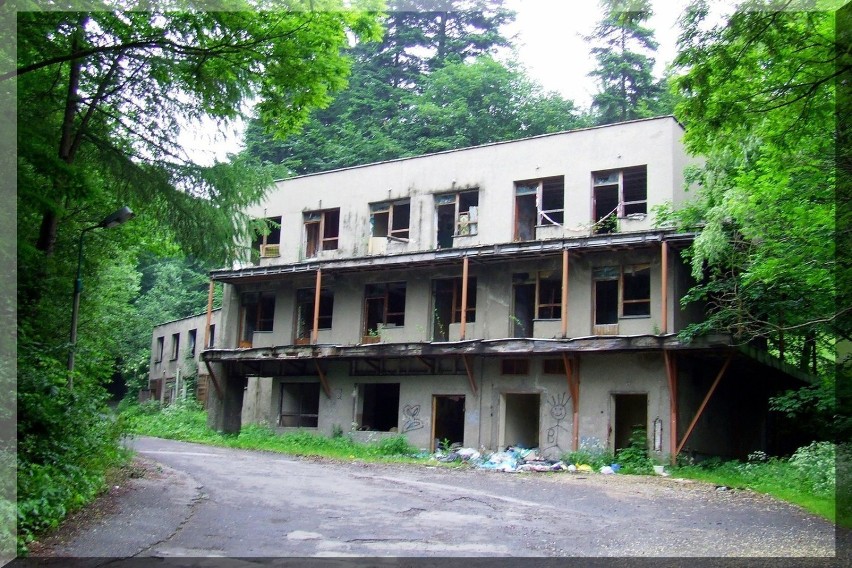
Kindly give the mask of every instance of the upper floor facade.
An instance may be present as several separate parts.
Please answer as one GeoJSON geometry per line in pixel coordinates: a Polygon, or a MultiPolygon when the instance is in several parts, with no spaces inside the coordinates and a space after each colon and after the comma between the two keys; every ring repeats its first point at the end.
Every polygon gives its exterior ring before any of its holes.
{"type": "Polygon", "coordinates": [[[248,212],[254,217],[270,219],[272,230],[251,244],[253,265],[265,266],[399,254],[653,230],[655,224],[654,207],[669,204],[676,207],[687,198],[683,171],[690,161],[681,143],[683,129],[673,117],[661,117],[553,134],[279,180],[266,199],[248,212]]]}

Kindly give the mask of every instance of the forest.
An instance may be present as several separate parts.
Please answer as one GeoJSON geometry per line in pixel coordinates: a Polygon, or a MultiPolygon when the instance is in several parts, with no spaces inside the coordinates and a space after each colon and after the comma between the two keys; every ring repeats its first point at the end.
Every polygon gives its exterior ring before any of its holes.
{"type": "Polygon", "coordinates": [[[849,259],[850,125],[849,73],[852,67],[850,7],[829,4],[806,10],[768,0],[748,0],[722,22],[711,21],[709,1],[692,0],[684,5],[676,60],[663,77],[654,77],[655,42],[650,0],[601,0],[599,22],[587,38],[597,90],[588,109],[543,88],[529,76],[502,30],[516,16],[498,0],[460,0],[440,12],[430,2],[313,0],[311,9],[141,12],[17,11],[13,46],[3,47],[0,82],[4,95],[3,132],[17,132],[2,153],[9,204],[3,211],[3,327],[0,375],[5,395],[0,413],[4,426],[0,450],[0,557],[14,555],[27,540],[92,499],[103,487],[105,472],[123,459],[119,443],[124,427],[110,409],[111,401],[134,396],[147,382],[152,325],[206,310],[209,270],[247,258],[247,246],[260,227],[242,211],[262,198],[273,179],[384,160],[639,118],[673,114],[684,127],[687,150],[705,161],[688,174],[695,191],[688,208],[656,212],[660,218],[699,234],[686,253],[697,283],[686,299],[707,305],[707,319],[683,332],[683,339],[712,332],[730,333],[738,342],[763,344],[774,355],[818,378],[815,384],[773,399],[774,410],[797,420],[819,440],[849,439],[851,433],[848,344],[852,338],[849,259]],[[178,142],[181,128],[202,118],[225,130],[245,119],[244,149],[221,163],[201,164],[178,142]],[[103,220],[126,205],[136,216],[115,227],[103,220]],[[80,291],[76,341],[69,340],[75,291],[80,291]]]}

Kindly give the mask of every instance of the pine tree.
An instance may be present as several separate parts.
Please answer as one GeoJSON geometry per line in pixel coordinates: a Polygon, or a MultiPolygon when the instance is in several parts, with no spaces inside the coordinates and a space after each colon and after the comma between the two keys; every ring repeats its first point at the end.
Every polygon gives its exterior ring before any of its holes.
{"type": "Polygon", "coordinates": [[[597,44],[590,51],[597,61],[597,67],[589,75],[598,80],[600,91],[593,96],[592,108],[599,124],[606,124],[654,115],[654,102],[661,91],[661,85],[654,80],[652,71],[655,59],[648,53],[653,53],[657,47],[653,30],[643,26],[653,14],[649,0],[602,0],[601,6],[606,14],[586,40],[597,44]]]}

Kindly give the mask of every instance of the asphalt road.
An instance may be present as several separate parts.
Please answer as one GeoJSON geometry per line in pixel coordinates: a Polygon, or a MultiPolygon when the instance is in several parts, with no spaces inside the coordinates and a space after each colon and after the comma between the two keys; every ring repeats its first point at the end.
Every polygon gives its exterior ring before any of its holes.
{"type": "Polygon", "coordinates": [[[123,490],[107,513],[42,549],[45,556],[130,558],[149,557],[399,557],[492,556],[579,557],[642,556],[669,557],[807,557],[823,566],[816,556],[835,564],[835,531],[833,525],[787,504],[747,491],[719,490],[712,486],[669,478],[587,474],[514,474],[477,470],[305,460],[271,453],[227,449],[142,437],[131,442],[155,474],[133,480],[129,490],[123,490]]]}

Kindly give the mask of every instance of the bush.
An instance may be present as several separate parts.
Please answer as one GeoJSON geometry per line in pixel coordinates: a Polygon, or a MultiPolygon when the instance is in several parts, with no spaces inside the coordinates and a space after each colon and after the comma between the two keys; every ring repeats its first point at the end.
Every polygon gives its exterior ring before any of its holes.
{"type": "Polygon", "coordinates": [[[830,442],[813,442],[809,445],[798,449],[789,460],[804,487],[818,495],[830,496],[834,494],[835,488],[835,461],[836,453],[834,444],[830,442]]]}
{"type": "Polygon", "coordinates": [[[383,456],[398,456],[411,455],[417,453],[418,449],[409,444],[407,439],[403,434],[383,439],[376,444],[376,454],[383,456]]]}
{"type": "Polygon", "coordinates": [[[564,463],[577,465],[586,464],[591,466],[594,470],[598,470],[604,466],[610,465],[615,462],[614,456],[611,452],[605,451],[580,450],[564,453],[561,458],[564,463]]]}
{"type": "Polygon", "coordinates": [[[649,458],[647,446],[647,434],[645,428],[636,428],[631,431],[628,447],[620,449],[616,453],[616,461],[621,467],[620,472],[627,474],[635,474],[644,475],[653,473],[653,461],[649,458]]]}

